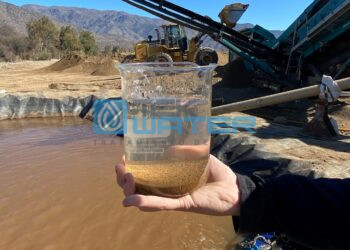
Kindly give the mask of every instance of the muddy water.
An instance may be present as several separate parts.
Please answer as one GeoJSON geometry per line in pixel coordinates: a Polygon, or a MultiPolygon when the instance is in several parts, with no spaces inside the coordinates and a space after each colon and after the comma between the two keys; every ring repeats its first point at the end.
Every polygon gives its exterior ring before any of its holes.
{"type": "Polygon", "coordinates": [[[121,206],[122,193],[115,183],[114,165],[118,162],[123,152],[119,139],[93,135],[91,123],[74,118],[64,119],[30,119],[32,120],[0,121],[0,249],[141,249],[223,249],[230,248],[235,237],[230,217],[213,217],[177,212],[142,213],[133,208],[126,209],[121,206]]]}

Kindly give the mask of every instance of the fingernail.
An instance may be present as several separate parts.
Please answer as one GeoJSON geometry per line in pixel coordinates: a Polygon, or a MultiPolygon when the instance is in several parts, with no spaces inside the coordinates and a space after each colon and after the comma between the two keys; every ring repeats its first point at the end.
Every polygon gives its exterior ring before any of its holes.
{"type": "Polygon", "coordinates": [[[131,206],[128,201],[127,198],[123,200],[123,206],[126,207],[130,207],[131,206]]]}

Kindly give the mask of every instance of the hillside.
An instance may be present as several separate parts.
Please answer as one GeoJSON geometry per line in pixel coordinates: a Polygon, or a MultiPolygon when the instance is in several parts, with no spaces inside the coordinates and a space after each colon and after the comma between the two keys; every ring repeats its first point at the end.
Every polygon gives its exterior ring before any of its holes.
{"type": "MultiPolygon", "coordinates": [[[[0,23],[6,24],[13,27],[19,33],[25,34],[26,30],[26,23],[31,20],[43,15],[47,16],[59,25],[70,25],[75,27],[79,30],[88,30],[94,33],[98,44],[102,47],[108,44],[117,44],[122,47],[127,47],[131,48],[135,42],[145,39],[150,34],[156,36],[154,29],[166,21],[156,18],[152,18],[134,15],[121,11],[105,11],[90,9],[71,7],[64,7],[56,6],[48,7],[36,5],[24,5],[20,7],[0,1],[0,23]]],[[[220,44],[208,38],[203,45],[215,48],[222,48],[220,44]]],[[[240,29],[254,26],[248,23],[246,24],[238,24],[236,29],[240,29]]],[[[188,29],[188,38],[193,37],[197,32],[188,29]]]]}
{"type": "Polygon", "coordinates": [[[27,23],[32,20],[37,18],[41,16],[40,15],[36,13],[31,12],[23,8],[19,7],[15,5],[0,1],[0,25],[7,25],[12,27],[17,33],[22,33],[20,34],[26,33],[26,23],[27,23]]]}
{"type": "Polygon", "coordinates": [[[153,18],[143,17],[126,13],[122,11],[102,11],[90,9],[67,7],[61,7],[55,6],[51,7],[47,7],[35,5],[24,5],[22,8],[33,13],[38,13],[47,16],[56,21],[63,24],[75,26],[79,30],[88,30],[96,34],[99,42],[103,44],[114,43],[120,43],[123,45],[127,45],[133,42],[141,40],[146,38],[148,34],[152,32],[154,28],[164,23],[164,21],[159,19],[153,18]]]}
{"type": "MultiPolygon", "coordinates": [[[[156,35],[153,29],[166,22],[157,18],[151,18],[134,15],[121,11],[105,11],[90,9],[71,7],[64,7],[56,6],[48,7],[36,5],[24,5],[22,8],[33,13],[39,13],[47,16],[59,23],[72,25],[79,29],[85,29],[93,32],[97,35],[97,39],[100,44],[103,45],[111,43],[118,43],[124,46],[130,46],[130,42],[133,43],[145,39],[150,34],[156,37],[156,35]]],[[[219,48],[219,44],[209,38],[204,44],[204,46],[219,48]]],[[[238,24],[236,28],[240,29],[254,26],[251,24],[238,24]]],[[[189,39],[195,36],[197,32],[188,29],[187,31],[189,39]]]]}

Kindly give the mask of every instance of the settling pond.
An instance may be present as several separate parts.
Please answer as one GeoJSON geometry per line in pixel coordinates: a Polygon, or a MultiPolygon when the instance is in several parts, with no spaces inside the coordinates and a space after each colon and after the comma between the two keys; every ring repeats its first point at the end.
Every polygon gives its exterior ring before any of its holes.
{"type": "Polygon", "coordinates": [[[129,249],[224,249],[231,248],[235,237],[230,217],[214,217],[178,212],[143,213],[134,208],[123,208],[121,204],[123,197],[121,189],[116,185],[114,167],[124,153],[120,139],[107,136],[100,136],[93,133],[91,123],[77,118],[51,118],[49,119],[29,119],[6,121],[0,121],[0,249],[129,249]]]}

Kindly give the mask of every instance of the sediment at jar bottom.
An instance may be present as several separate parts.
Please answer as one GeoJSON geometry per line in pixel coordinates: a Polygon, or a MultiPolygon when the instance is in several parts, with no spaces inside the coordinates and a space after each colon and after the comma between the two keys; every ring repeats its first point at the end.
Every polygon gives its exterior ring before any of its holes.
{"type": "Polygon", "coordinates": [[[137,191],[143,194],[150,194],[169,197],[178,197],[189,193],[206,183],[208,176],[207,166],[209,157],[204,159],[194,160],[185,160],[177,161],[179,160],[165,161],[139,162],[127,162],[126,167],[127,171],[133,175],[136,183],[137,191]]]}

